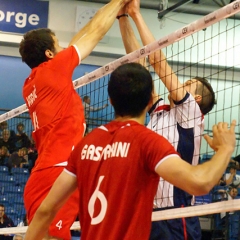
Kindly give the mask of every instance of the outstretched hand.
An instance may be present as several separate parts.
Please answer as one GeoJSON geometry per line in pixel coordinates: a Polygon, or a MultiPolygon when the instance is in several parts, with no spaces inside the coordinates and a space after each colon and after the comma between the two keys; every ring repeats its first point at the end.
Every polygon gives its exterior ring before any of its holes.
{"type": "Polygon", "coordinates": [[[213,125],[212,129],[213,131],[213,135],[212,139],[209,135],[204,135],[205,140],[206,140],[209,145],[213,150],[217,151],[221,148],[229,148],[234,149],[235,147],[236,139],[235,132],[236,120],[233,120],[230,126],[231,127],[228,127],[228,123],[224,122],[220,122],[216,125],[213,125]]]}
{"type": "Polygon", "coordinates": [[[140,12],[140,0],[133,0],[129,2],[126,6],[127,13],[132,17],[133,15],[139,12],[140,12]]]}

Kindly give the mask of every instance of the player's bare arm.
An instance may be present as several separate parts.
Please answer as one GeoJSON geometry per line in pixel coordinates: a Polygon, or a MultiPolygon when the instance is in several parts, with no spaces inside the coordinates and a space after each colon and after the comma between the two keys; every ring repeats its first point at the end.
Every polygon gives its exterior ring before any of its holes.
{"type": "Polygon", "coordinates": [[[235,147],[235,131],[236,122],[237,121],[233,120],[229,129],[227,123],[221,122],[213,126],[213,138],[207,135],[204,137],[211,148],[216,151],[215,155],[208,162],[195,166],[191,165],[184,161],[180,158],[176,157],[170,158],[159,165],[156,171],[159,175],[169,182],[176,186],[193,195],[202,195],[206,194],[216,185],[229,164],[231,157],[235,147]]]}
{"type": "MultiPolygon", "coordinates": [[[[159,76],[161,80],[164,84],[168,90],[173,100],[178,101],[182,100],[186,93],[186,91],[181,87],[182,85],[179,80],[178,78],[169,65],[166,60],[166,56],[164,54],[162,50],[159,50],[149,55],[149,61],[150,63],[153,67],[155,71],[159,76]]],[[[140,0],[132,0],[128,5],[128,12],[131,17],[135,23],[139,32],[143,45],[147,45],[153,42],[155,42],[155,39],[145,22],[140,12],[140,0]]]]}
{"type": "MultiPolygon", "coordinates": [[[[119,25],[122,38],[126,53],[130,53],[136,50],[141,48],[141,46],[137,39],[135,35],[128,17],[126,16],[122,17],[120,17],[118,21],[119,21],[119,25]]],[[[128,4],[127,4],[119,11],[118,16],[120,16],[127,13],[127,10],[128,4]]],[[[137,62],[144,66],[145,66],[145,58],[142,58],[137,60],[137,62]]]]}
{"type": "Polygon", "coordinates": [[[50,224],[54,218],[56,214],[61,207],[67,200],[68,198],[73,192],[77,187],[76,177],[69,174],[63,171],[57,179],[54,184],[51,190],[38,209],[31,223],[28,228],[26,235],[24,239],[27,240],[41,240],[47,235],[47,231],[50,224]]]}
{"type": "Polygon", "coordinates": [[[111,2],[100,9],[97,12],[93,18],[87,23],[85,27],[79,31],[72,40],[69,45],[71,45],[75,44],[78,48],[81,54],[82,59],[86,58],[97,44],[100,41],[110,28],[115,20],[118,13],[121,8],[127,3],[132,0],[111,0],[111,2]]]}

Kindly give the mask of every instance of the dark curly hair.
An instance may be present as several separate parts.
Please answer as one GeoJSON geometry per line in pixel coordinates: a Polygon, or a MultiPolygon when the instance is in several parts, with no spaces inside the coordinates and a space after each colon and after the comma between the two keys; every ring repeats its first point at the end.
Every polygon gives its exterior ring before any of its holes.
{"type": "Polygon", "coordinates": [[[31,69],[48,60],[45,55],[45,51],[49,49],[50,50],[54,52],[55,51],[54,44],[53,36],[55,36],[54,32],[47,28],[42,28],[38,29],[32,30],[24,34],[23,39],[20,44],[19,51],[22,58],[22,61],[26,63],[31,69]]]}

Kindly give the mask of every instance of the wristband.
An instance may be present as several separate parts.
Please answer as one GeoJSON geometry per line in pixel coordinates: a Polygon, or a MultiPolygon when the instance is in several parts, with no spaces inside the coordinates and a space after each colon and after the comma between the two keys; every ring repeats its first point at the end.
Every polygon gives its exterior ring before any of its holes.
{"type": "Polygon", "coordinates": [[[126,13],[122,14],[116,17],[118,20],[122,17],[126,17],[124,16],[128,17],[128,15],[129,14],[126,13]]]}

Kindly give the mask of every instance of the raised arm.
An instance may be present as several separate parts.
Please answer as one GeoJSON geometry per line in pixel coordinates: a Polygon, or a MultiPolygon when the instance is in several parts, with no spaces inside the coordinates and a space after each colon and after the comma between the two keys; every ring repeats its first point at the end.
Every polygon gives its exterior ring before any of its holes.
{"type": "MultiPolygon", "coordinates": [[[[127,54],[132,52],[136,50],[141,48],[141,46],[136,37],[133,30],[130,22],[128,16],[124,15],[127,13],[127,5],[126,5],[119,11],[118,16],[123,16],[118,19],[119,23],[119,26],[125,50],[127,54]]],[[[145,66],[145,58],[143,58],[138,61],[136,61],[144,66],[145,66]]]]}
{"type": "Polygon", "coordinates": [[[105,5],[105,6],[98,10],[94,17],[87,23],[85,27],[84,27],[74,36],[69,45],[71,45],[75,44],[78,48],[81,54],[81,59],[83,59],[87,57],[91,52],[97,44],[103,37],[110,28],[115,20],[118,13],[121,8],[127,3],[132,0],[111,0],[111,2],[105,5]]]}
{"type": "Polygon", "coordinates": [[[233,181],[235,176],[236,176],[236,169],[233,169],[230,173],[230,174],[228,178],[229,179],[225,179],[226,183],[226,185],[230,185],[233,181]]]}
{"type": "MultiPolygon", "coordinates": [[[[166,58],[162,50],[158,50],[152,54],[149,55],[149,61],[152,66],[157,74],[168,90],[173,100],[178,101],[182,100],[186,93],[186,91],[181,87],[182,85],[174,72],[167,62],[166,58]]],[[[146,24],[140,12],[140,0],[132,0],[128,5],[128,12],[131,17],[133,20],[137,28],[144,46],[156,41],[153,35],[146,24]]]]}
{"type": "Polygon", "coordinates": [[[33,219],[31,223],[28,228],[26,235],[24,239],[27,240],[41,240],[47,235],[47,231],[50,224],[54,218],[56,214],[61,207],[67,200],[71,194],[77,187],[77,182],[75,177],[63,171],[57,179],[49,193],[40,206],[35,214],[33,219]]]}
{"type": "Polygon", "coordinates": [[[91,106],[89,106],[89,111],[92,111],[93,112],[101,110],[107,107],[108,105],[109,104],[104,104],[103,106],[95,108],[91,106]]]}
{"type": "Polygon", "coordinates": [[[209,145],[216,151],[215,155],[211,159],[211,160],[202,164],[194,166],[187,163],[179,158],[175,157],[167,160],[160,164],[156,170],[157,173],[163,178],[174,185],[193,195],[203,195],[208,193],[218,182],[221,177],[225,171],[230,161],[233,152],[235,147],[235,134],[234,132],[237,121],[233,120],[229,129],[227,123],[219,123],[213,126],[213,139],[208,136],[204,136],[209,145]]]}

